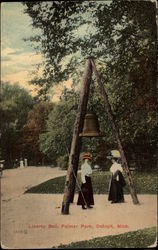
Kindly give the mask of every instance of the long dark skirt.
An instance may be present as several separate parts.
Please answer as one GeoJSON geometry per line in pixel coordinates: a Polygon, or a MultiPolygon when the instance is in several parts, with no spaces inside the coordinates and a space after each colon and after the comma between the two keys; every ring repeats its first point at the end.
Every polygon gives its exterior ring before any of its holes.
{"type": "Polygon", "coordinates": [[[86,176],[85,179],[86,179],[86,183],[81,185],[81,191],[79,191],[78,202],[77,200],[77,205],[85,205],[87,204],[88,206],[90,205],[94,205],[93,190],[91,179],[91,178],[86,176]],[[81,192],[82,190],[82,194],[81,192]],[[86,204],[84,203],[86,202],[86,204]]]}
{"type": "Polygon", "coordinates": [[[124,197],[123,190],[122,179],[121,181],[117,181],[117,180],[112,177],[114,176],[112,176],[109,190],[109,194],[108,199],[109,201],[118,202],[122,202],[124,201],[124,197]]]}

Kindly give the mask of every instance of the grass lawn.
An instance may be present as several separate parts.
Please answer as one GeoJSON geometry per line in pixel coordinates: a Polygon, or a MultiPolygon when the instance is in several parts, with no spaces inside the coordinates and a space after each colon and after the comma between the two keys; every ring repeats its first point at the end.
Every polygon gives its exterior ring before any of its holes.
{"type": "MultiPolygon", "coordinates": [[[[134,172],[133,171],[132,176],[136,191],[136,193],[141,194],[157,194],[157,177],[156,173],[152,172],[151,173],[147,172],[134,172]]],[[[64,192],[65,182],[65,176],[61,177],[58,177],[44,182],[27,190],[25,193],[44,193],[49,194],[58,193],[62,193],[64,192]]],[[[108,172],[98,171],[93,173],[92,177],[92,181],[94,194],[104,194],[108,193],[109,182],[110,180],[110,173],[108,172]]],[[[124,187],[124,191],[125,195],[130,193],[129,191],[128,184],[124,187]]],[[[81,184],[81,183],[80,172],[77,177],[79,185],[81,184]]],[[[79,190],[77,183],[76,185],[76,190],[74,191],[78,192],[79,190]]],[[[124,174],[125,180],[126,178],[126,183],[127,183],[127,179],[124,174]]]]}
{"type": "Polygon", "coordinates": [[[156,239],[156,227],[152,227],[152,228],[143,229],[136,231],[126,233],[118,235],[100,237],[96,238],[90,240],[77,242],[66,245],[60,245],[60,246],[56,248],[52,247],[55,249],[70,249],[81,248],[79,249],[88,248],[136,248],[142,248],[146,249],[147,247],[148,246],[154,244],[156,239]]]}

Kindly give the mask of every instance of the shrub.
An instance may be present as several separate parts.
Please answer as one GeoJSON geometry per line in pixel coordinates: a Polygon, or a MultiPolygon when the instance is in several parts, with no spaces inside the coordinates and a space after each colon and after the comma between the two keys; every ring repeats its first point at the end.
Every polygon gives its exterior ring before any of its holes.
{"type": "Polygon", "coordinates": [[[68,166],[68,164],[69,156],[67,155],[62,155],[64,156],[60,156],[57,160],[57,167],[58,167],[63,170],[67,170],[68,166]]]}

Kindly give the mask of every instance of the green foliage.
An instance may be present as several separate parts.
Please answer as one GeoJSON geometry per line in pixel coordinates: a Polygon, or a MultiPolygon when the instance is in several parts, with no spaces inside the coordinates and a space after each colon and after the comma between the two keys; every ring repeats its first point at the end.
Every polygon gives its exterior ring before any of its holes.
{"type": "Polygon", "coordinates": [[[58,247],[53,247],[53,249],[75,249],[80,248],[78,249],[89,248],[102,248],[106,249],[113,248],[140,248],[145,249],[149,246],[154,244],[156,239],[156,227],[151,227],[153,228],[148,228],[135,231],[117,235],[113,235],[95,238],[90,240],[84,241],[76,242],[66,245],[61,245],[58,247]]]}
{"type": "Polygon", "coordinates": [[[48,163],[49,161],[48,157],[40,151],[39,138],[40,134],[46,133],[46,123],[49,114],[54,107],[54,104],[47,101],[48,102],[42,102],[36,103],[33,107],[33,108],[29,113],[27,122],[24,127],[23,144],[23,151],[25,151],[25,155],[29,160],[30,164],[37,165],[38,163],[43,164],[43,165],[48,163]]]}
{"type": "Polygon", "coordinates": [[[40,135],[40,147],[43,153],[47,154],[50,158],[54,159],[54,156],[57,160],[57,158],[66,154],[69,154],[70,150],[73,132],[73,129],[76,116],[76,112],[78,107],[78,100],[71,94],[73,93],[69,93],[67,94],[63,94],[62,98],[59,104],[50,112],[47,123],[47,132],[43,134],[40,135]]]}
{"type": "Polygon", "coordinates": [[[69,156],[67,155],[63,155],[65,156],[60,156],[57,160],[57,167],[58,167],[63,170],[66,170],[68,168],[68,164],[69,156]]]}
{"type": "Polygon", "coordinates": [[[1,150],[2,148],[1,156],[5,161],[5,167],[9,167],[13,166],[13,160],[20,157],[19,145],[22,135],[23,128],[27,120],[28,114],[33,105],[33,99],[26,90],[25,90],[21,88],[17,85],[10,85],[9,83],[3,82],[2,83],[2,87],[1,102],[0,106],[1,118],[1,150]]]}
{"type": "Polygon", "coordinates": [[[12,127],[13,128],[20,129],[26,123],[28,111],[32,108],[33,104],[33,100],[32,98],[27,91],[15,84],[16,85],[10,85],[9,82],[2,82],[2,87],[1,102],[1,106],[3,122],[4,122],[2,128],[4,129],[8,126],[12,127]]]}
{"type": "MultiPolygon", "coordinates": [[[[133,173],[132,172],[132,177],[136,191],[139,194],[156,194],[157,192],[157,178],[156,173],[137,172],[133,173]]],[[[65,176],[63,177],[58,177],[54,179],[51,179],[45,182],[33,187],[26,191],[28,193],[62,193],[64,192],[65,184],[65,176]]],[[[95,194],[106,194],[108,193],[109,183],[111,176],[110,172],[106,172],[98,171],[93,173],[92,178],[93,190],[95,194]]],[[[124,194],[128,194],[130,193],[129,188],[125,174],[124,175],[127,184],[124,189],[124,194]]],[[[81,185],[81,180],[79,172],[77,177],[79,185],[81,185]]],[[[79,188],[77,184],[76,185],[76,192],[78,192],[79,188]]]]}
{"type": "Polygon", "coordinates": [[[39,79],[38,83],[41,87],[43,86],[43,92],[48,90],[52,83],[60,83],[61,79],[66,80],[72,70],[72,66],[74,63],[75,59],[72,57],[68,63],[65,63],[64,67],[62,67],[62,59],[73,53],[76,53],[78,49],[77,42],[73,33],[76,28],[76,22],[78,23],[77,26],[84,24],[83,18],[80,18],[79,11],[85,11],[86,7],[78,2],[53,1],[54,2],[35,2],[30,4],[29,2],[25,2],[26,7],[25,12],[29,14],[32,19],[34,27],[40,29],[41,33],[38,37],[31,38],[32,42],[37,42],[37,45],[40,46],[40,49],[45,56],[45,68],[43,78],[47,80],[47,85],[44,85],[43,84],[43,79],[39,79]],[[78,14],[75,18],[74,13],[78,14]]]}
{"type": "MultiPolygon", "coordinates": [[[[155,171],[155,173],[153,172],[150,173],[146,172],[135,172],[135,170],[133,174],[132,175],[132,179],[133,177],[136,191],[137,192],[141,194],[148,194],[148,193],[152,194],[157,193],[158,189],[157,191],[157,176],[155,171]]],[[[127,186],[125,189],[126,194],[128,191],[127,186]]]]}
{"type": "MultiPolygon", "coordinates": [[[[43,78],[35,82],[38,84],[46,91],[50,88],[52,84],[56,84],[67,79],[74,74],[78,65],[82,66],[82,60],[88,56],[93,56],[101,60],[108,65],[116,76],[116,80],[122,80],[123,83],[125,78],[131,71],[130,64],[136,72],[140,67],[139,63],[142,57],[151,59],[156,58],[156,36],[155,7],[151,2],[129,1],[124,1],[116,0],[109,3],[105,1],[76,1],[72,2],[68,1],[36,2],[24,2],[25,7],[25,11],[32,19],[32,25],[36,28],[40,30],[41,34],[37,37],[31,38],[31,41],[35,42],[45,57],[45,68],[43,78]],[[45,78],[48,84],[42,83],[45,78]]],[[[112,76],[108,74],[109,79],[112,76]]],[[[102,69],[105,67],[102,64],[102,69]]]]}

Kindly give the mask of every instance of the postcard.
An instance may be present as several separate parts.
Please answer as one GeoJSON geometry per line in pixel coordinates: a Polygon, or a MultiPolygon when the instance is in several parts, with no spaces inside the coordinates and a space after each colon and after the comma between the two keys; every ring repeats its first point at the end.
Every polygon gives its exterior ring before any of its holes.
{"type": "Polygon", "coordinates": [[[1,139],[0,162],[1,197],[1,249],[27,249],[122,248],[156,248],[157,244],[157,128],[157,98],[158,70],[157,61],[158,7],[156,1],[51,1],[29,2],[1,2],[1,9],[1,56],[1,139]]]}

